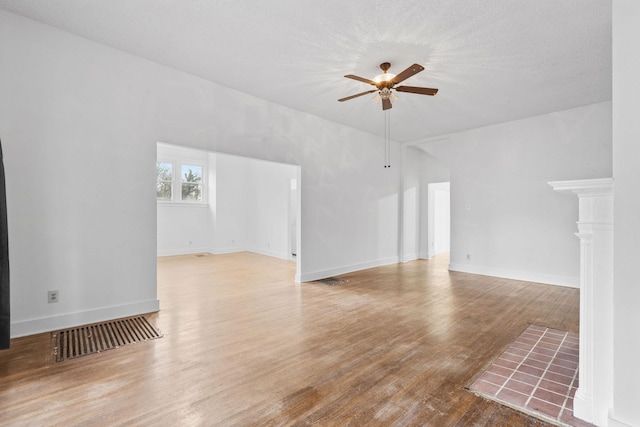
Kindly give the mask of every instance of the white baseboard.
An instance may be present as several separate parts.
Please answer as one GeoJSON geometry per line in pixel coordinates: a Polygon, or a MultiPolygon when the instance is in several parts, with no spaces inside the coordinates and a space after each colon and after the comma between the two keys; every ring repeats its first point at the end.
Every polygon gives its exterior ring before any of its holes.
{"type": "Polygon", "coordinates": [[[46,332],[104,321],[125,317],[159,311],[159,300],[155,299],[128,304],[101,308],[34,319],[11,323],[11,338],[16,338],[46,332]]]}
{"type": "Polygon", "coordinates": [[[610,414],[608,420],[608,427],[633,427],[633,425],[632,424],[628,424],[624,422],[620,421],[616,419],[610,414]]]}
{"type": "Polygon", "coordinates": [[[426,252],[420,252],[419,257],[419,259],[422,259],[429,260],[435,256],[444,253],[446,253],[446,251],[437,253],[434,251],[430,251],[426,252]]]}
{"type": "Polygon", "coordinates": [[[334,276],[381,266],[398,263],[399,261],[398,257],[392,257],[390,258],[384,259],[349,265],[323,270],[319,270],[307,273],[303,273],[302,275],[296,275],[295,282],[307,282],[321,279],[334,276]]]}
{"type": "Polygon", "coordinates": [[[289,260],[290,258],[286,252],[278,251],[274,251],[266,249],[252,248],[239,247],[235,247],[219,248],[210,248],[204,251],[216,255],[220,255],[227,254],[243,252],[249,252],[271,257],[282,259],[289,260]]]}
{"type": "Polygon", "coordinates": [[[252,250],[243,247],[231,246],[232,247],[220,248],[212,248],[208,247],[202,248],[186,248],[182,249],[160,250],[156,253],[158,257],[168,256],[191,255],[191,254],[208,253],[218,255],[234,253],[251,251],[252,250]]]}
{"type": "Polygon", "coordinates": [[[593,396],[584,394],[582,389],[578,388],[574,397],[574,405],[573,412],[575,417],[583,420],[587,422],[592,423],[594,420],[593,396]]]}
{"type": "Polygon", "coordinates": [[[579,288],[580,281],[578,277],[559,276],[537,273],[519,271],[496,268],[463,264],[449,263],[449,270],[459,272],[511,279],[515,280],[539,283],[555,285],[575,288],[579,288]]]}
{"type": "Polygon", "coordinates": [[[272,257],[286,260],[290,260],[290,256],[285,252],[287,251],[281,252],[283,251],[274,251],[267,249],[250,248],[247,251],[258,254],[272,257]]]}
{"type": "Polygon", "coordinates": [[[236,246],[230,246],[232,247],[220,248],[190,248],[167,250],[162,250],[157,252],[157,257],[169,256],[190,255],[192,254],[207,253],[219,255],[242,252],[250,252],[281,259],[290,259],[289,255],[285,252],[279,251],[274,251],[266,249],[240,247],[236,246]]]}
{"type": "Polygon", "coordinates": [[[193,254],[206,253],[211,251],[207,248],[184,248],[180,249],[157,250],[157,257],[169,256],[188,255],[193,254]]]}
{"type": "Polygon", "coordinates": [[[245,252],[246,252],[250,250],[244,247],[233,246],[229,246],[231,247],[219,248],[208,248],[206,252],[216,255],[221,255],[234,253],[245,252]]]}
{"type": "Polygon", "coordinates": [[[404,254],[402,257],[402,258],[401,262],[405,263],[408,262],[413,261],[418,259],[418,255],[416,253],[412,253],[410,254],[404,254]]]}

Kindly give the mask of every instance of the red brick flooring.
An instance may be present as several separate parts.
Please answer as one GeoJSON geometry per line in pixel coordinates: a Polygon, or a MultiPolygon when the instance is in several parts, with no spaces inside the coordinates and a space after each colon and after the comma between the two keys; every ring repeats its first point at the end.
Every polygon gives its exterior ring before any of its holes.
{"type": "Polygon", "coordinates": [[[573,400],[578,384],[578,365],[579,341],[578,334],[556,330],[534,325],[530,325],[474,382],[470,387],[471,391],[553,423],[568,426],[592,426],[590,424],[573,417],[573,400]]]}

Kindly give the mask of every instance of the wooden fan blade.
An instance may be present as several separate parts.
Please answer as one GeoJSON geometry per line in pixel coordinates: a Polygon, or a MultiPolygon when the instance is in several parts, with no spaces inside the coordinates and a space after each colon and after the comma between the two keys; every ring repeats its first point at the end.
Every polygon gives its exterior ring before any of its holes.
{"type": "Polygon", "coordinates": [[[394,85],[399,83],[412,76],[424,70],[424,67],[418,64],[413,64],[413,65],[409,67],[394,77],[392,81],[394,85]]]}
{"type": "Polygon", "coordinates": [[[421,87],[407,86],[400,86],[393,89],[397,90],[395,91],[402,92],[406,92],[425,95],[428,95],[435,96],[439,89],[421,87]]]}
{"type": "Polygon", "coordinates": [[[339,100],[337,101],[342,102],[355,98],[368,94],[372,93],[377,91],[377,89],[372,89],[374,90],[367,91],[354,95],[339,99],[339,100]]]}
{"type": "Polygon", "coordinates": [[[345,75],[344,77],[352,79],[359,81],[376,86],[376,84],[374,81],[361,77],[354,75],[345,75]]]}
{"type": "Polygon", "coordinates": [[[382,99],[382,109],[385,110],[390,109],[392,108],[392,104],[390,100],[391,99],[385,98],[387,99],[382,99]]]}

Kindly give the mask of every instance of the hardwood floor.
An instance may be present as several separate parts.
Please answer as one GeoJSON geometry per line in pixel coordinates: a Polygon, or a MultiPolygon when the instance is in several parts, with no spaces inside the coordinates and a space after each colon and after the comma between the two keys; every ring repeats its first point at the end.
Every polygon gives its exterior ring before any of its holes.
{"type": "Polygon", "coordinates": [[[472,394],[464,388],[531,323],[568,331],[578,331],[579,290],[446,271],[447,256],[388,266],[340,276],[349,282],[334,287],[317,283],[294,284],[294,263],[248,253],[228,255],[182,256],[158,259],[158,290],[162,310],[150,316],[165,337],[52,365],[49,333],[13,340],[11,350],[0,352],[0,425],[47,425],[294,426],[547,426],[545,423],[472,394]]]}

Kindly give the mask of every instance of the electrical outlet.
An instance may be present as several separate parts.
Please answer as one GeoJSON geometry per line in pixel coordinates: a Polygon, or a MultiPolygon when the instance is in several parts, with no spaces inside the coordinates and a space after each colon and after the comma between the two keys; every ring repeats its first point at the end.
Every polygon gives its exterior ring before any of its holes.
{"type": "Polygon", "coordinates": [[[469,254],[466,255],[467,260],[470,260],[471,259],[471,255],[469,254]]]}
{"type": "Polygon", "coordinates": [[[59,291],[55,290],[50,290],[52,291],[48,291],[48,303],[57,303],[59,300],[59,291]]]}

